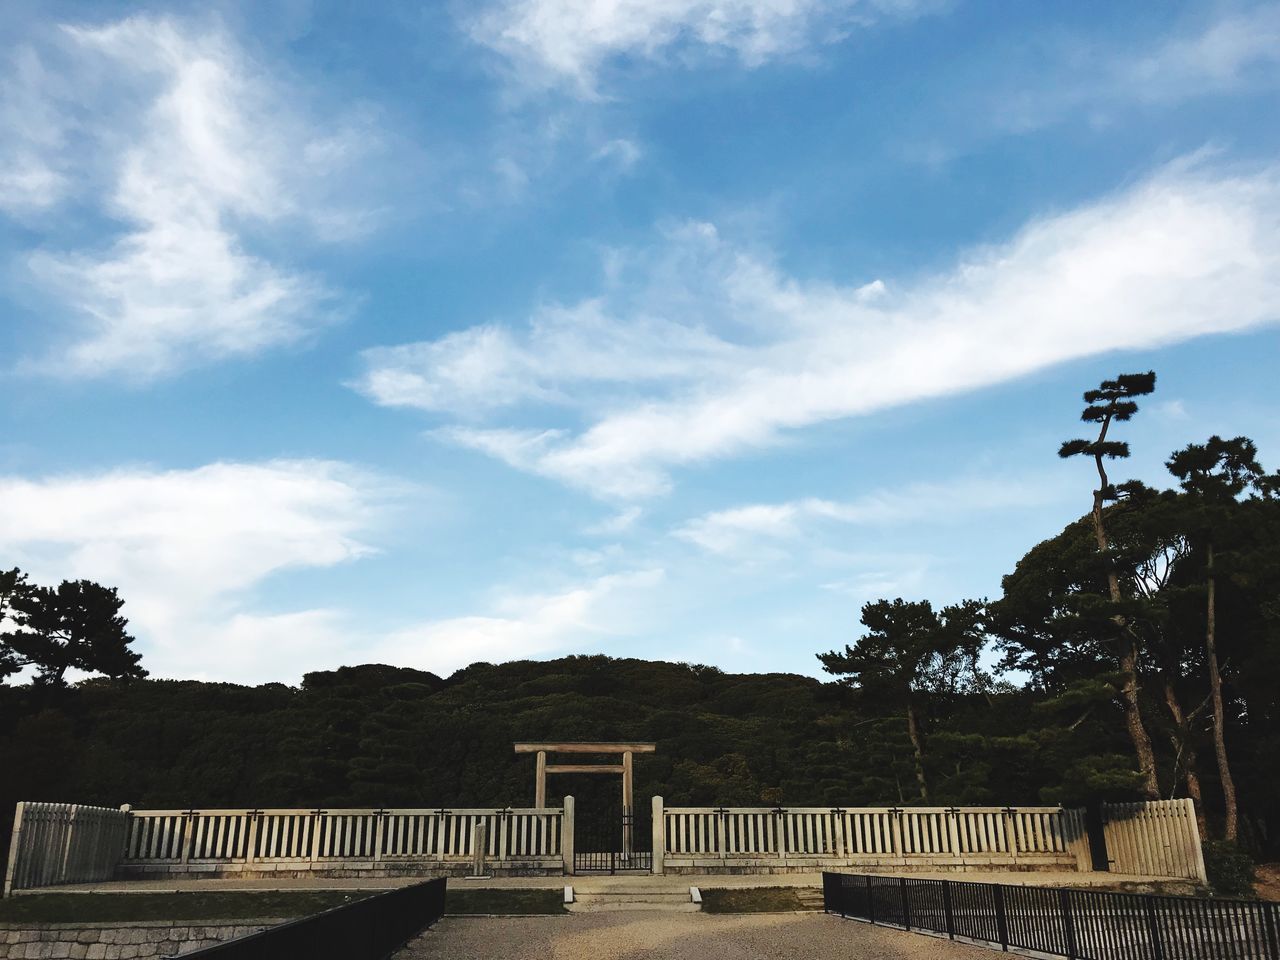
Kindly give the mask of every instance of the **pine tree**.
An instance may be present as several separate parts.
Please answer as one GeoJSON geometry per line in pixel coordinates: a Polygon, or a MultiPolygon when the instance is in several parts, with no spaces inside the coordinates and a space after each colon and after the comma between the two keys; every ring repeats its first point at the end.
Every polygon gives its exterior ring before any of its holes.
{"type": "Polygon", "coordinates": [[[1128,731],[1134,747],[1143,781],[1144,792],[1149,799],[1158,799],[1159,791],[1153,746],[1141,716],[1137,669],[1139,654],[1137,638],[1119,611],[1123,599],[1104,522],[1104,505],[1120,496],[1117,487],[1111,483],[1105,468],[1104,460],[1128,458],[1128,443],[1107,439],[1112,423],[1130,420],[1139,407],[1133,398],[1154,392],[1156,377],[1154,371],[1140,374],[1123,374],[1112,380],[1104,380],[1098,389],[1086,391],[1083,395],[1086,406],[1081,416],[1082,421],[1099,424],[1099,435],[1093,440],[1075,439],[1064,442],[1058,451],[1061,458],[1084,455],[1094,458],[1100,484],[1093,492],[1092,520],[1097,550],[1104,563],[1110,600],[1117,610],[1113,617],[1118,658],[1122,674],[1121,691],[1128,731]]]}

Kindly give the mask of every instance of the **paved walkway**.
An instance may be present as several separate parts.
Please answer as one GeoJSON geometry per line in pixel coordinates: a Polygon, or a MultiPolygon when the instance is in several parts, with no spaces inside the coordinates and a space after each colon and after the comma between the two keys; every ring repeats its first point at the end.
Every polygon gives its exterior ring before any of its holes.
{"type": "Polygon", "coordinates": [[[819,914],[722,915],[605,913],[546,917],[494,918],[446,918],[395,955],[395,960],[641,960],[861,960],[992,960],[990,950],[933,937],[887,929],[819,914]]]}

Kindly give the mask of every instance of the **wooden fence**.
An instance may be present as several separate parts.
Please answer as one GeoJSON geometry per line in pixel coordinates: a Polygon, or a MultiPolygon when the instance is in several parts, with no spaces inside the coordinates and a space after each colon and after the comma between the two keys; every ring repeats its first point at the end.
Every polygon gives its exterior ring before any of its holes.
{"type": "MultiPolygon", "coordinates": [[[[564,809],[382,809],[118,810],[67,804],[19,803],[5,880],[5,892],[57,884],[110,879],[114,873],[125,876],[303,875],[327,872],[350,876],[464,872],[482,869],[508,874],[573,872],[573,801],[566,797],[564,809]]],[[[1090,870],[1092,855],[1083,812],[1055,807],[765,808],[729,807],[665,807],[661,797],[653,798],[653,872],[777,872],[855,867],[871,870],[1090,870]]],[[[1191,801],[1103,805],[1103,831],[1113,872],[1205,881],[1203,858],[1191,801]]]]}
{"type": "Polygon", "coordinates": [[[1104,804],[1102,808],[1107,853],[1112,872],[1150,876],[1179,877],[1206,883],[1205,867],[1193,802],[1189,799],[1136,803],[1104,804]]]}
{"type": "Polygon", "coordinates": [[[17,806],[2,894],[6,897],[13,891],[61,884],[110,880],[120,859],[128,829],[127,814],[122,810],[74,804],[19,802],[17,806]]]}
{"type": "Polygon", "coordinates": [[[394,873],[400,868],[452,868],[452,873],[477,862],[477,836],[484,835],[483,862],[513,872],[561,869],[565,811],[558,809],[467,809],[364,809],[140,810],[131,813],[122,869],[128,875],[231,874],[285,873],[335,870],[394,873]]]}
{"type": "Polygon", "coordinates": [[[1082,812],[1053,807],[773,808],[663,808],[661,798],[655,798],[655,850],[663,849],[661,870],[687,871],[724,868],[819,869],[821,864],[933,870],[964,867],[1089,870],[1090,850],[1082,812]]]}

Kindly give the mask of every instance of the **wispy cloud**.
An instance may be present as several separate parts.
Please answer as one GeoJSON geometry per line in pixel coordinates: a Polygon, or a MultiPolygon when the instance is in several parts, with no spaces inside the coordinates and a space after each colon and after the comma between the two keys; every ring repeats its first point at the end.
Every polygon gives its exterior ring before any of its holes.
{"type": "Polygon", "coordinates": [[[978,513],[1042,505],[1058,499],[1064,491],[1061,481],[1042,477],[1013,480],[962,477],[946,483],[918,483],[899,488],[882,490],[844,501],[816,498],[805,498],[777,503],[744,505],[705,514],[681,524],[673,534],[711,553],[740,558],[752,557],[762,545],[766,549],[810,535],[816,527],[827,524],[884,526],[923,521],[939,524],[950,524],[969,521],[978,513]]]}
{"type": "Polygon", "coordinates": [[[999,125],[1017,132],[1033,131],[1082,113],[1094,123],[1114,121],[1123,111],[1144,106],[1171,105],[1202,98],[1280,87],[1280,5],[1264,4],[1252,7],[1206,12],[1205,16],[1158,37],[1144,36],[1140,45],[1122,47],[1091,40],[1059,50],[1057,63],[1044,57],[1035,64],[1035,76],[1020,79],[1016,90],[1004,88],[985,110],[999,125]]]}
{"type": "Polygon", "coordinates": [[[1181,161],[1124,191],[1073,210],[1033,220],[1006,242],[967,253],[948,271],[902,283],[829,284],[789,277],[762,256],[726,243],[710,225],[692,224],[666,233],[654,249],[612,254],[603,295],[579,303],[539,309],[526,326],[475,327],[437,340],[369,353],[359,388],[379,404],[456,414],[437,434],[526,470],[608,497],[627,501],[667,491],[674,467],[733,456],[776,443],[787,433],[810,425],[991,385],[1069,360],[1119,350],[1149,348],[1275,322],[1280,316],[1280,170],[1238,174],[1181,161]],[[519,421],[500,423],[505,408],[517,408],[519,421]],[[476,415],[500,422],[474,424],[476,415]]]}
{"type": "Polygon", "coordinates": [[[472,19],[469,28],[474,39],[506,56],[528,82],[545,85],[562,84],[586,97],[598,97],[598,75],[608,62],[624,59],[656,60],[669,56],[688,58],[730,56],[747,67],[754,67],[841,39],[849,31],[888,16],[911,15],[929,4],[915,0],[625,0],[603,3],[592,0],[502,0],[472,19]]]}
{"type": "Polygon", "coordinates": [[[334,316],[333,295],[323,282],[264,253],[263,234],[286,229],[293,237],[338,238],[367,229],[368,211],[330,202],[328,182],[378,143],[378,134],[358,112],[339,116],[322,125],[313,115],[306,96],[257,63],[220,26],[138,16],[102,27],[64,26],[55,40],[21,52],[15,64],[21,108],[0,110],[0,140],[19,161],[0,185],[6,208],[75,202],[118,222],[123,231],[101,243],[54,231],[28,261],[36,278],[77,320],[79,334],[67,349],[35,365],[63,375],[152,379],[193,364],[254,353],[296,340],[334,316]],[[32,91],[41,76],[55,76],[57,83],[32,91]]]}
{"type": "Polygon", "coordinates": [[[1118,72],[1134,95],[1151,100],[1183,99],[1206,94],[1237,91],[1259,83],[1274,84],[1280,81],[1280,6],[1271,3],[1222,15],[1197,29],[1169,37],[1154,50],[1119,68],[1118,72]]]}

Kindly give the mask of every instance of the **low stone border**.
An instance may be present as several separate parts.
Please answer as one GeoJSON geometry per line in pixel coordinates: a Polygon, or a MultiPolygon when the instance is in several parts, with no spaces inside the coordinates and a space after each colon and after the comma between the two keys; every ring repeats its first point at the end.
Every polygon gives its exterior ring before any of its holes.
{"type": "Polygon", "coordinates": [[[133,960],[177,955],[237,937],[259,932],[284,921],[269,918],[218,923],[214,922],[147,921],[87,923],[41,923],[19,922],[0,923],[0,960],[133,960]]]}

